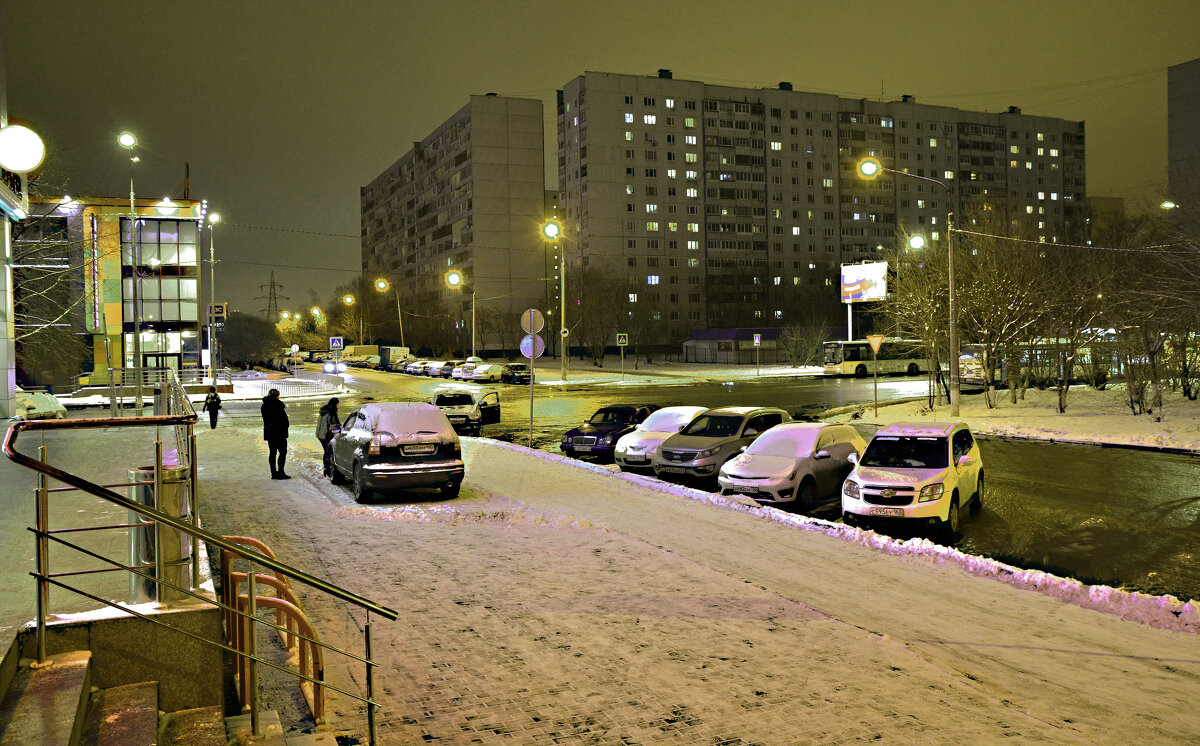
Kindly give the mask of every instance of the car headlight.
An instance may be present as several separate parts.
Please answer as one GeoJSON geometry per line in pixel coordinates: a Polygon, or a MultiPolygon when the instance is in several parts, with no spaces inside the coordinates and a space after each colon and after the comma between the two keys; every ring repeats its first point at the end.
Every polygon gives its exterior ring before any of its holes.
{"type": "Polygon", "coordinates": [[[568,434],[564,434],[562,437],[562,442],[565,443],[569,443],[571,440],[571,436],[568,434]]]}
{"type": "Polygon", "coordinates": [[[696,454],[696,458],[699,459],[707,458],[716,455],[721,451],[721,447],[715,447],[709,449],[703,450],[696,454]]]}
{"type": "Polygon", "coordinates": [[[327,362],[323,365],[324,373],[335,373],[335,367],[333,363],[327,362]]]}
{"type": "Polygon", "coordinates": [[[612,435],[606,435],[598,438],[597,441],[598,444],[609,444],[612,440],[612,435]]]}
{"type": "Polygon", "coordinates": [[[858,483],[851,479],[847,479],[844,483],[842,493],[844,496],[855,499],[860,499],[861,495],[858,483]]]}
{"type": "Polygon", "coordinates": [[[345,372],[347,369],[347,363],[339,362],[336,367],[337,372],[345,372]]]}
{"type": "Polygon", "coordinates": [[[941,482],[924,486],[919,493],[918,502],[925,502],[939,499],[944,492],[944,486],[941,482]]]}

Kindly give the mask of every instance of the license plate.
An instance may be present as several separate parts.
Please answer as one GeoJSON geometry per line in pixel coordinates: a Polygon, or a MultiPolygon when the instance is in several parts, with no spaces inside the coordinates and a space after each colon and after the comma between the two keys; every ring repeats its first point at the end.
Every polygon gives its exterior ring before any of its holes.
{"type": "Polygon", "coordinates": [[[659,468],[660,472],[671,473],[677,473],[679,474],[686,473],[686,469],[679,467],[664,466],[659,468]]]}
{"type": "Polygon", "coordinates": [[[625,459],[626,462],[632,464],[641,464],[648,463],[649,459],[635,456],[627,456],[625,459]]]}
{"type": "Polygon", "coordinates": [[[760,489],[756,486],[731,486],[730,490],[737,493],[746,494],[757,494],[760,489]]]}
{"type": "Polygon", "coordinates": [[[454,416],[449,418],[452,423],[463,423],[467,422],[467,418],[463,416],[454,416]]]}
{"type": "Polygon", "coordinates": [[[406,455],[426,455],[434,453],[436,449],[436,445],[432,444],[418,444],[414,445],[408,445],[404,446],[403,450],[406,455]]]}
{"type": "Polygon", "coordinates": [[[904,517],[904,511],[902,508],[883,507],[870,507],[868,513],[870,515],[897,517],[904,517]]]}
{"type": "Polygon", "coordinates": [[[588,445],[578,445],[573,448],[578,451],[591,451],[593,446],[588,445]]]}

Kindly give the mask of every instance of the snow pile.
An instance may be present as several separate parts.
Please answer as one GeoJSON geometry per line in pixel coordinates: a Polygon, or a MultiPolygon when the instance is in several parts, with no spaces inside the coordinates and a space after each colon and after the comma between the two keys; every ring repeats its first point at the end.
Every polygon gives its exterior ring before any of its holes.
{"type": "Polygon", "coordinates": [[[619,472],[598,464],[580,461],[561,455],[532,450],[520,445],[484,439],[469,439],[481,446],[511,450],[539,459],[564,464],[632,482],[651,490],[750,514],[804,530],[820,532],[835,538],[899,556],[919,557],[935,563],[953,564],[973,575],[993,578],[1015,587],[1038,592],[1081,607],[1112,614],[1126,620],[1158,628],[1200,635],[1200,602],[1194,600],[1186,603],[1171,595],[1153,596],[1100,585],[1087,585],[1077,580],[1037,570],[1028,570],[987,558],[968,554],[923,538],[899,540],[875,532],[811,517],[788,513],[772,507],[762,506],[748,499],[728,498],[685,486],[665,482],[645,476],[619,472]]]}

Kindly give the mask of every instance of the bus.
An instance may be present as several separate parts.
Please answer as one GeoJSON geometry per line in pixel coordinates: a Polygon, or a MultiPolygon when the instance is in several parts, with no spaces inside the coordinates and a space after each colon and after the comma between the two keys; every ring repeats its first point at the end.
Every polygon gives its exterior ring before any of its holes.
{"type": "Polygon", "coordinates": [[[869,342],[865,340],[824,342],[823,355],[824,374],[829,375],[865,377],[874,372],[873,362],[878,364],[878,373],[885,374],[918,375],[931,369],[929,363],[922,353],[922,341],[896,338],[884,338],[876,359],[873,355],[869,342]]]}

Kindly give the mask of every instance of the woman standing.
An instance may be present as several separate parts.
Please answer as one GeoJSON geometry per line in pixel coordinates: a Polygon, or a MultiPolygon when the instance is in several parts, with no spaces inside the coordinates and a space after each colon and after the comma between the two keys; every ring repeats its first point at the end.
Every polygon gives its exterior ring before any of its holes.
{"type": "Polygon", "coordinates": [[[221,408],[221,400],[218,394],[215,386],[210,386],[202,407],[202,411],[207,411],[209,416],[211,429],[215,429],[217,425],[218,412],[221,408]]]}
{"type": "Polygon", "coordinates": [[[340,419],[337,409],[339,401],[336,397],[330,399],[319,411],[319,417],[315,435],[323,447],[323,472],[325,476],[330,477],[333,469],[332,454],[332,440],[335,434],[340,431],[340,419]]]}

